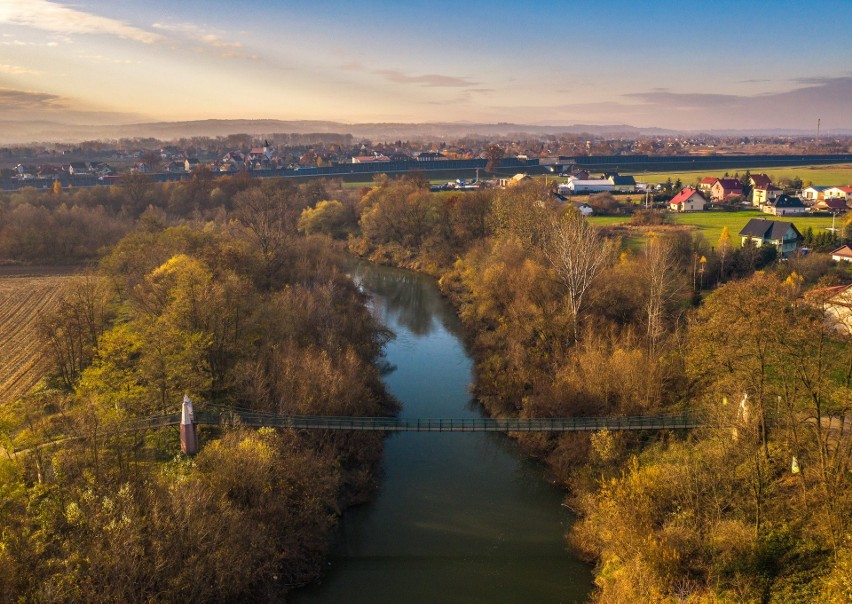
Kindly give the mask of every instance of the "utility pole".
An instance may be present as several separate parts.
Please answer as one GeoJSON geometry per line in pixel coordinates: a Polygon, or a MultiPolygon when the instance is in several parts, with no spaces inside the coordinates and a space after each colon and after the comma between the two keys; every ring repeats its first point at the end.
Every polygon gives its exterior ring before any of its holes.
{"type": "Polygon", "coordinates": [[[818,118],[817,131],[816,140],[816,144],[817,148],[819,148],[820,136],[820,132],[821,118],[818,118]]]}

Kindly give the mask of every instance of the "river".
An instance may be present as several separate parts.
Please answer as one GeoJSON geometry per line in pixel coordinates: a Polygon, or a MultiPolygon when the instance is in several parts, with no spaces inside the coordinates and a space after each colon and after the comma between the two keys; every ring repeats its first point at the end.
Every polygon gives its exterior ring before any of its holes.
{"type": "MultiPolygon", "coordinates": [[[[584,602],[592,587],[591,568],[566,552],[564,534],[572,518],[561,504],[563,493],[546,482],[542,468],[525,458],[508,436],[491,433],[407,433],[392,434],[386,440],[380,487],[370,503],[347,511],[336,536],[328,568],[320,583],[292,594],[294,603],[415,603],[584,602]]],[[[386,360],[391,369],[384,377],[387,388],[402,404],[401,417],[440,418],[480,417],[482,411],[468,393],[472,378],[472,361],[464,346],[458,319],[431,279],[415,273],[359,263],[352,276],[372,298],[372,307],[378,318],[397,335],[386,347],[386,360]]]]}

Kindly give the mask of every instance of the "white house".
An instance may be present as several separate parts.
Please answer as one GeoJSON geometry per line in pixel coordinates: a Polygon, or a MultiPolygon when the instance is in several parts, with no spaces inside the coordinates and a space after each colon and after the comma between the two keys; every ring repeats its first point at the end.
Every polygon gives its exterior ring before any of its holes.
{"type": "Polygon", "coordinates": [[[823,193],[825,199],[834,198],[845,199],[848,203],[848,201],[852,200],[852,187],[835,186],[826,189],[823,193]]]}
{"type": "Polygon", "coordinates": [[[852,249],[849,245],[845,245],[831,252],[832,260],[839,261],[843,261],[852,263],[852,249]]]}
{"type": "Polygon", "coordinates": [[[802,199],[810,201],[816,201],[822,199],[824,196],[824,191],[831,187],[823,186],[811,186],[802,190],[802,199]]]}
{"type": "Polygon", "coordinates": [[[803,215],[807,213],[808,209],[799,198],[783,194],[773,200],[770,200],[761,207],[762,212],[778,216],[795,215],[803,215]]]}
{"type": "Polygon", "coordinates": [[[699,192],[691,188],[685,188],[669,202],[669,207],[671,211],[680,212],[685,212],[704,211],[706,204],[706,200],[699,192]]]}
{"type": "Polygon", "coordinates": [[[583,180],[570,177],[565,185],[559,185],[560,192],[564,189],[565,192],[570,194],[579,193],[587,193],[612,192],[614,188],[612,181],[601,179],[595,179],[583,180]]]}
{"type": "Polygon", "coordinates": [[[581,215],[585,217],[590,216],[594,213],[594,209],[589,205],[585,203],[579,202],[573,202],[574,207],[579,211],[581,215]]]}

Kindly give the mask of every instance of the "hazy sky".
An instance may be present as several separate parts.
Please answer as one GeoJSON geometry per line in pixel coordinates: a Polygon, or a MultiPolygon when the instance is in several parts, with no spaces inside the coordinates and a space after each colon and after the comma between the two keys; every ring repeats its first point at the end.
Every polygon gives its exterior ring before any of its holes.
{"type": "Polygon", "coordinates": [[[0,119],[60,119],[94,123],[221,118],[317,119],[356,122],[502,121],[536,124],[625,124],[686,129],[713,128],[814,128],[819,117],[824,131],[852,127],[852,1],[672,1],[600,0],[595,2],[502,0],[409,1],[239,0],[0,0],[0,119]]]}

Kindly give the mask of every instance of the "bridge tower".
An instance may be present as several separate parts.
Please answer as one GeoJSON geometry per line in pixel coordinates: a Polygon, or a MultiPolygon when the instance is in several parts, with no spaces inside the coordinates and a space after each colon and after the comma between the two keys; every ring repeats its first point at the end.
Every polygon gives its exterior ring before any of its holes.
{"type": "Polygon", "coordinates": [[[183,401],[180,428],[181,451],[185,454],[192,455],[196,454],[198,450],[198,444],[196,428],[194,421],[194,413],[192,403],[189,397],[186,394],[183,401]]]}

